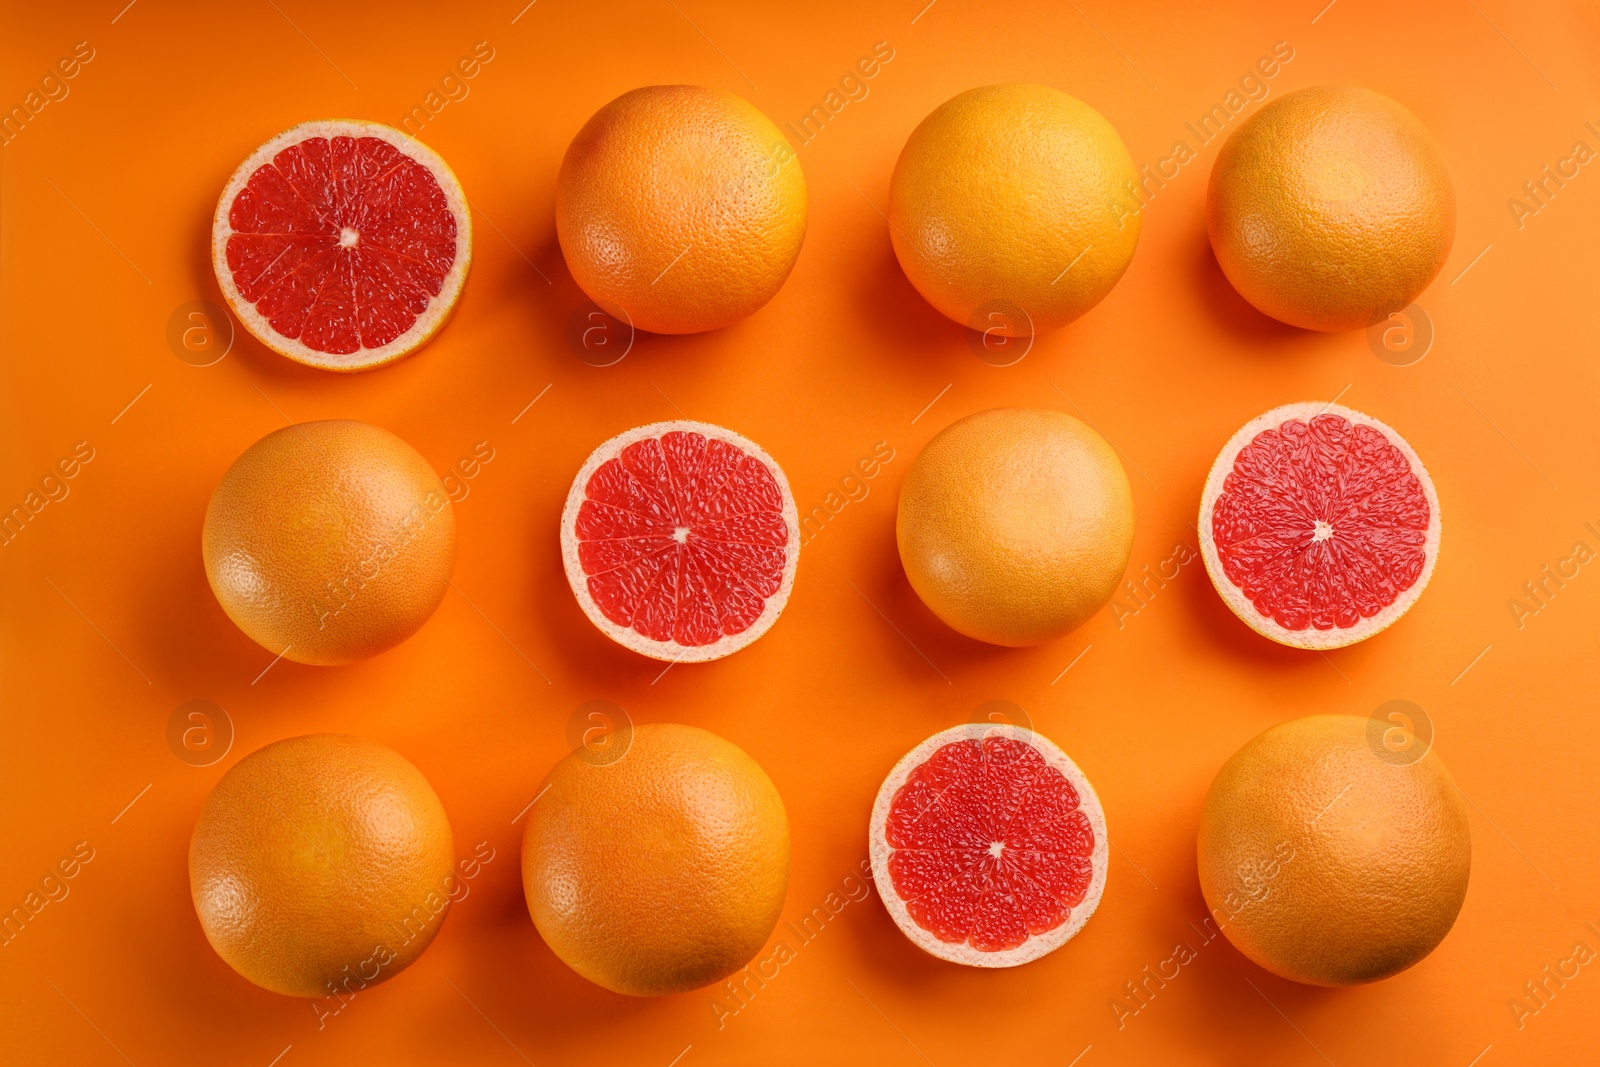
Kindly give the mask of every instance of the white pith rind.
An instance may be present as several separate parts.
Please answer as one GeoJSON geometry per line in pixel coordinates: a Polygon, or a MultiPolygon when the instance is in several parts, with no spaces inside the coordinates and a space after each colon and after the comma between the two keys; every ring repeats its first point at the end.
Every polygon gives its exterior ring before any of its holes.
{"type": "Polygon", "coordinates": [[[1203,561],[1212,584],[1228,607],[1254,631],[1280,644],[1304,649],[1325,650],[1349,646],[1381,632],[1406,613],[1425,589],[1436,565],[1443,528],[1436,488],[1418,455],[1405,439],[1381,420],[1335,404],[1313,401],[1283,405],[1254,418],[1233,435],[1214,460],[1203,491],[1197,527],[1203,561]],[[1212,538],[1212,512],[1240,451],[1262,431],[1275,428],[1292,419],[1308,422],[1318,414],[1336,414],[1357,425],[1368,425],[1383,434],[1406,458],[1423,489],[1430,511],[1423,570],[1413,585],[1375,615],[1347,628],[1290,630],[1260,612],[1226,574],[1212,538]]]}
{"type": "Polygon", "coordinates": [[[894,767],[881,785],[874,804],[869,829],[869,853],[877,892],[897,925],[914,944],[940,959],[970,966],[999,968],[1023,965],[1056,950],[1077,934],[1097,909],[1106,885],[1109,848],[1105,816],[1097,794],[1079,767],[1055,744],[1039,734],[1022,727],[971,722],[933,734],[905,755],[894,767]],[[1079,808],[1089,820],[1095,839],[1090,883],[1082,903],[1072,909],[1065,923],[1042,934],[1031,936],[1014,950],[982,951],[967,943],[953,944],[939,940],[934,934],[918,925],[894,888],[887,865],[893,849],[887,841],[887,821],[892,800],[916,768],[927,762],[934,752],[952,742],[998,735],[1030,744],[1049,765],[1060,771],[1079,795],[1079,808]]]}
{"type": "Polygon", "coordinates": [[[712,424],[688,420],[657,422],[632,429],[607,440],[592,452],[574,479],[561,516],[561,537],[564,568],[572,591],[590,621],[614,641],[645,656],[675,663],[703,662],[718,659],[744,648],[767,632],[782,612],[792,591],[800,550],[798,512],[783,469],[762,448],[740,434],[712,424]],[[766,600],[761,614],[748,629],[703,646],[687,646],[672,640],[661,643],[611,621],[601,611],[589,593],[579,553],[576,523],[588,482],[599,467],[636,441],[659,437],[673,431],[697,433],[709,439],[719,439],[739,449],[765,465],[779,487],[783,503],[782,513],[788,530],[784,571],[778,591],[766,600]]]}
{"type": "Polygon", "coordinates": [[[367,370],[405,358],[428,342],[445,325],[458,300],[470,267],[472,251],[472,225],[470,208],[456,175],[436,152],[393,127],[364,120],[319,120],[302,123],[265,142],[238,167],[223,190],[214,215],[211,248],[214,273],[229,308],[250,333],[270,349],[297,362],[324,369],[346,372],[367,370]],[[285,148],[311,138],[371,137],[387,141],[403,154],[423,165],[433,174],[457,223],[455,260],[441,284],[440,291],[409,329],[386,345],[343,354],[321,352],[276,331],[265,316],[243,297],[233,279],[226,255],[227,240],[234,232],[228,219],[231,206],[252,175],[285,148]]]}

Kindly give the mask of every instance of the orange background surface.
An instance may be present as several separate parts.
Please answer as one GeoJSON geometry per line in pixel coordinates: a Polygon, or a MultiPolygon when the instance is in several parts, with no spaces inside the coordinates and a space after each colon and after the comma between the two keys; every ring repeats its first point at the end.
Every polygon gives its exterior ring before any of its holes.
{"type": "Polygon", "coordinates": [[[0,104],[19,102],[81,40],[95,56],[0,154],[0,330],[5,338],[0,505],[19,504],[79,441],[95,456],[0,554],[4,616],[1,907],[17,906],[80,841],[94,857],[0,952],[0,1060],[21,1064],[641,1063],[1112,1064],[1544,1064],[1592,1057],[1600,1018],[1600,966],[1591,962],[1534,1008],[1523,987],[1600,937],[1600,868],[1596,861],[1600,576],[1590,564],[1521,617],[1507,603],[1600,528],[1594,258],[1600,179],[1591,163],[1521,224],[1506,202],[1600,126],[1600,17],[1580,3],[1112,3],[845,2],[761,7],[712,1],[378,4],[97,2],[8,6],[0,21],[0,104]],[[1100,791],[1115,848],[1101,910],[1070,945],[1029,967],[987,973],[934,961],[904,939],[875,898],[850,903],[805,943],[780,926],[796,957],[742,1006],[719,988],[658,1000],[630,1000],[589,985],[544,948],[522,904],[517,816],[567,744],[568,716],[587,699],[614,700],[636,720],[692,722],[732,739],[765,766],[789,805],[795,856],[784,921],[797,923],[859,868],[874,791],[901,753],[992,699],[1012,700],[1077,760],[1100,791]],[[920,446],[956,417],[996,405],[1055,406],[1093,422],[1125,456],[1137,502],[1133,574],[1191,543],[1199,489],[1218,448],[1245,420],[1281,402],[1335,397],[1400,429],[1430,466],[1442,503],[1444,542],[1433,584],[1402,623],[1368,643],[1318,656],[1268,644],[1226,611],[1196,560],[1148,597],[1041,648],[1004,650],[958,638],[920,605],[899,568],[892,527],[897,489],[920,446]],[[1367,715],[1391,698],[1419,704],[1473,811],[1473,880],[1456,928],[1432,956],[1391,981],[1340,991],[1296,987],[1255,968],[1223,940],[1204,944],[1193,845],[1202,795],[1223,759],[1265,726],[1312,712],[1367,715]],[[167,320],[186,301],[218,298],[206,250],[214,199],[234,167],[262,140],[304,119],[344,115],[398,123],[481,40],[495,56],[420,133],[457,171],[476,210],[476,263],[453,321],[433,344],[400,365],[350,378],[299,368],[241,335],[220,363],[193,367],[168,348],[167,320]],[[426,773],[450,812],[460,856],[485,840],[494,853],[418,964],[330,1016],[247,984],[207,946],[188,895],[186,843],[202,800],[228,766],[271,740],[320,730],[359,733],[392,745],[426,773]],[[793,276],[768,307],[734,327],[697,337],[640,337],[620,364],[591,367],[567,343],[569,319],[582,303],[554,238],[554,180],[565,145],[595,108],[639,84],[692,81],[740,91],[779,123],[798,121],[882,40],[895,56],[799,153],[810,188],[810,230],[793,276]],[[1427,358],[1407,367],[1378,360],[1362,334],[1314,335],[1268,321],[1233,294],[1203,233],[1203,192],[1216,149],[1185,129],[1280,40],[1294,48],[1270,95],[1329,80],[1366,84],[1411,107],[1441,142],[1460,198],[1455,250],[1421,303],[1438,331],[1427,358]],[[1180,138],[1198,153],[1148,204],[1132,268],[1103,304],[1008,367],[989,366],[904,280],[881,214],[896,153],[918,120],[959,90],[996,81],[1042,81],[1085,99],[1113,121],[1140,166],[1167,158],[1180,138]],[[288,421],[362,418],[401,433],[444,473],[487,441],[495,457],[462,486],[455,587],[421,633],[392,652],[344,669],[276,663],[222,615],[200,567],[199,532],[209,491],[243,448],[288,421]],[[629,426],[682,415],[736,428],[777,456],[806,512],[884,440],[896,457],[804,547],[792,602],[769,635],[731,659],[668,670],[612,645],[579,612],[561,570],[556,521],[572,475],[596,443],[629,426]],[[177,759],[165,733],[174,708],[197,698],[222,706],[236,731],[228,756],[204,768],[177,759]],[[1197,956],[1134,1013],[1126,989],[1182,942],[1197,956]]]}

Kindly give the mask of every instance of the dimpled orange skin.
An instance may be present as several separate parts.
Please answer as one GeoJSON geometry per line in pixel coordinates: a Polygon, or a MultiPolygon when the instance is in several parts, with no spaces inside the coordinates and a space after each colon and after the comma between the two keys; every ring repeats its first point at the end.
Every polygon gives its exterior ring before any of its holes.
{"type": "Polygon", "coordinates": [[[1235,289],[1258,310],[1290,325],[1321,331],[1360,330],[1409,305],[1436,277],[1452,247],[1456,218],[1455,195],[1442,153],[1422,122],[1395,100],[1361,87],[1326,85],[1299,90],[1269,103],[1237,128],[1220,150],[1207,190],[1207,226],[1216,259],[1235,289]]]}
{"type": "Polygon", "coordinates": [[[639,997],[681,993],[719,981],[748,963],[764,945],[779,919],[788,884],[790,844],[786,811],[777,790],[760,766],[735,745],[707,731],[684,725],[653,724],[613,735],[609,742],[626,748],[620,759],[601,765],[583,749],[564,758],[548,773],[524,835],[522,863],[527,906],[540,935],[555,954],[585,978],[615,992],[639,997]]]}
{"type": "Polygon", "coordinates": [[[1107,295],[1130,263],[1140,233],[1140,203],[1134,193],[1135,169],[1128,151],[1110,123],[1089,105],[1054,88],[1009,83],[968,90],[935,109],[911,134],[894,168],[889,197],[890,236],[899,262],[911,283],[941,314],[970,327],[1018,337],[1053,329],[1077,319],[1107,295]],[[1025,320],[1004,309],[991,317],[988,305],[998,302],[1023,310],[1025,320]]]}
{"type": "Polygon", "coordinates": [[[995,409],[968,416],[938,433],[917,457],[901,490],[896,529],[900,556],[909,581],[924,603],[949,626],[972,638],[999,645],[1033,645],[1062,636],[1084,623],[1111,598],[1127,567],[1135,527],[1131,487],[1113,449],[1095,430],[1063,412],[1045,409],[995,409]]]}
{"type": "Polygon", "coordinates": [[[764,114],[735,92],[698,86],[648,86],[624,94],[598,110],[572,140],[558,173],[556,208],[557,235],[572,276],[591,300],[640,329],[673,335],[724,327],[753,313],[777,294],[798,258],[807,223],[807,189],[800,163],[782,133],[764,114]]]}
{"type": "Polygon", "coordinates": [[[244,758],[222,777],[204,804],[190,841],[189,866],[193,902],[208,941],[230,966],[252,982],[276,993],[301,997],[343,996],[392,977],[419,957],[441,927],[448,909],[454,845],[445,809],[422,774],[395,751],[365,738],[327,734],[297,737],[273,743],[244,758]]]}
{"type": "Polygon", "coordinates": [[[1232,943],[1249,959],[1281,977],[1312,985],[1343,986],[1380,980],[1412,966],[1434,949],[1451,929],[1466,895],[1472,847],[1466,807],[1446,767],[1431,748],[1411,764],[1379,758],[1383,736],[1371,737],[1368,718],[1326,715],[1298,719],[1269,729],[1246,744],[1222,766],[1204,802],[1197,847],[1200,883],[1212,915],[1232,943]]]}
{"type": "Polygon", "coordinates": [[[221,478],[207,509],[201,544],[207,576],[221,606],[241,630],[272,653],[300,663],[329,665],[349,663],[387,650],[418,631],[442,601],[453,567],[456,539],[453,509],[443,484],[426,460],[401,438],[381,428],[354,421],[334,420],[295,425],[273,432],[248,448],[221,478]]]}

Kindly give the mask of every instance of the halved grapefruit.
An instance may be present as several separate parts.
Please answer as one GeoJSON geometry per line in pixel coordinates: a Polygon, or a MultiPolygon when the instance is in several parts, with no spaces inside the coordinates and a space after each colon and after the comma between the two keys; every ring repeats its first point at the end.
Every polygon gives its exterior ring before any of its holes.
{"type": "Polygon", "coordinates": [[[1415,451],[1396,431],[1372,417],[1330,403],[1303,402],[1277,408],[1250,421],[1229,440],[1212,467],[1203,492],[1198,523],[1203,559],[1214,587],[1238,617],[1261,634],[1283,644],[1308,649],[1331,649],[1359,642],[1388,627],[1412,606],[1430,579],[1437,558],[1442,528],[1435,486],[1415,451]]]}
{"type": "Polygon", "coordinates": [[[222,193],[213,220],[212,259],[219,286],[233,313],[258,340],[278,353],[310,366],[339,371],[361,371],[399,360],[429,341],[446,322],[461,292],[472,257],[471,213],[458,180],[438,154],[395,128],[359,119],[305,122],[267,141],[238,167],[222,193]]]}
{"type": "Polygon", "coordinates": [[[868,844],[875,884],[896,924],[915,944],[943,960],[979,967],[1009,967],[1029,962],[1059,948],[1084,926],[1100,902],[1107,878],[1108,844],[1104,815],[1096,793],[1077,765],[1049,740],[1023,727],[966,723],[931,736],[902,758],[881,786],[872,813],[868,844]]]}
{"type": "Polygon", "coordinates": [[[720,427],[694,421],[670,421],[641,426],[610,439],[592,453],[573,482],[562,516],[561,536],[566,575],[581,606],[593,623],[614,640],[643,655],[675,662],[703,662],[731,654],[766,633],[783,609],[792,588],[799,551],[798,513],[784,472],[766,452],[745,437],[720,427]]]}

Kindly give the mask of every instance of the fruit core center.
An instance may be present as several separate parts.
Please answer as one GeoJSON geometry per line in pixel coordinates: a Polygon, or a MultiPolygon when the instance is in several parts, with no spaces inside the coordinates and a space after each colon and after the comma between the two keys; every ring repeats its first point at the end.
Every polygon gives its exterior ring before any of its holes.
{"type": "Polygon", "coordinates": [[[680,544],[686,543],[689,532],[689,528],[682,526],[677,526],[673,532],[673,537],[676,542],[680,544]]]}
{"type": "Polygon", "coordinates": [[[359,232],[353,228],[347,226],[341,228],[339,238],[339,246],[342,248],[350,248],[356,246],[359,240],[359,232]]]}
{"type": "Polygon", "coordinates": [[[1331,525],[1324,520],[1319,519],[1315,521],[1312,537],[1312,543],[1324,542],[1333,536],[1333,529],[1331,525]]]}
{"type": "Polygon", "coordinates": [[[994,841],[990,843],[988,850],[989,855],[997,859],[1001,857],[1005,843],[998,841],[994,841]]]}

